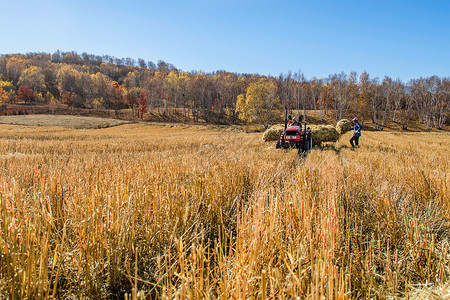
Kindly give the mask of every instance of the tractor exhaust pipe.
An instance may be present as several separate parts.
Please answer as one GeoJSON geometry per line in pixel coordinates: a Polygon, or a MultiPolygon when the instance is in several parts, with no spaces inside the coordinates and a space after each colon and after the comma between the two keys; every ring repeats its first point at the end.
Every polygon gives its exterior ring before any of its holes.
{"type": "Polygon", "coordinates": [[[284,120],[284,129],[286,132],[288,120],[288,111],[287,107],[285,107],[285,111],[284,116],[285,117],[284,120]]]}

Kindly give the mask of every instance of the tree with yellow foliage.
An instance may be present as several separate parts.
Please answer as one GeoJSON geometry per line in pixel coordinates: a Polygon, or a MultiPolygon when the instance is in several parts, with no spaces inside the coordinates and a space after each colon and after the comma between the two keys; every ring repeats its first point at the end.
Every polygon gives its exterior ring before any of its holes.
{"type": "Polygon", "coordinates": [[[0,104],[2,104],[7,103],[9,98],[8,95],[5,90],[2,90],[4,89],[0,87],[0,104]]]}
{"type": "Polygon", "coordinates": [[[40,68],[35,66],[30,66],[22,72],[20,77],[18,81],[18,85],[25,85],[30,87],[36,93],[43,92],[45,89],[45,83],[44,76],[42,73],[40,68]]]}
{"type": "Polygon", "coordinates": [[[266,78],[262,78],[257,81],[250,84],[247,89],[245,96],[242,94],[238,96],[236,106],[236,112],[238,113],[241,120],[251,123],[262,123],[266,129],[274,117],[274,110],[279,109],[281,105],[279,97],[277,94],[278,88],[275,82],[266,78]]]}

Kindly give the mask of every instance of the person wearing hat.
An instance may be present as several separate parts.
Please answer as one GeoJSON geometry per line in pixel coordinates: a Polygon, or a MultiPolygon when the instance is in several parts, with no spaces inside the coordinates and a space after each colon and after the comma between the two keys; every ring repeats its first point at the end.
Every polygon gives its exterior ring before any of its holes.
{"type": "Polygon", "coordinates": [[[356,117],[352,120],[354,125],[353,129],[354,133],[350,141],[353,150],[355,147],[355,146],[359,148],[359,139],[361,135],[362,125],[359,123],[357,118],[356,117]]]}
{"type": "Polygon", "coordinates": [[[292,120],[292,122],[291,126],[299,126],[300,124],[300,123],[297,117],[295,115],[292,120]]]}

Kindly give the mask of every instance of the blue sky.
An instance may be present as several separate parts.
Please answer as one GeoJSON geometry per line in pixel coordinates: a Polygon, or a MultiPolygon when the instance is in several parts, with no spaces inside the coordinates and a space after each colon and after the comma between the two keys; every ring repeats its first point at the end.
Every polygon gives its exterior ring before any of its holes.
{"type": "Polygon", "coordinates": [[[210,71],[225,70],[233,72],[278,75],[282,73],[301,71],[308,77],[324,77],[334,73],[355,71],[359,74],[365,70],[373,77],[382,78],[386,75],[404,80],[433,75],[450,77],[450,1],[405,0],[393,1],[345,0],[337,1],[288,1],[204,0],[182,1],[175,0],[159,1],[65,1],[0,0],[2,28],[0,35],[0,53],[53,52],[57,50],[84,52],[100,55],[106,54],[118,57],[142,58],[153,61],[164,60],[185,71],[198,70],[210,71]]]}

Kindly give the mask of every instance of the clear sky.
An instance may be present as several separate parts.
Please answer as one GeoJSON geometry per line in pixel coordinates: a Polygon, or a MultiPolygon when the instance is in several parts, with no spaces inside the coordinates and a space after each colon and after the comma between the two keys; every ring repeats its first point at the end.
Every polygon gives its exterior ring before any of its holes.
{"type": "Polygon", "coordinates": [[[118,57],[142,58],[153,61],[164,60],[185,71],[198,70],[210,71],[219,70],[277,76],[281,73],[301,71],[309,78],[324,77],[334,73],[355,71],[359,74],[365,70],[373,77],[382,78],[386,75],[404,80],[433,75],[450,77],[450,0],[435,1],[421,0],[350,0],[302,1],[190,0],[129,1],[0,0],[0,17],[2,28],[0,35],[0,54],[35,52],[74,51],[100,55],[106,54],[118,57]]]}

